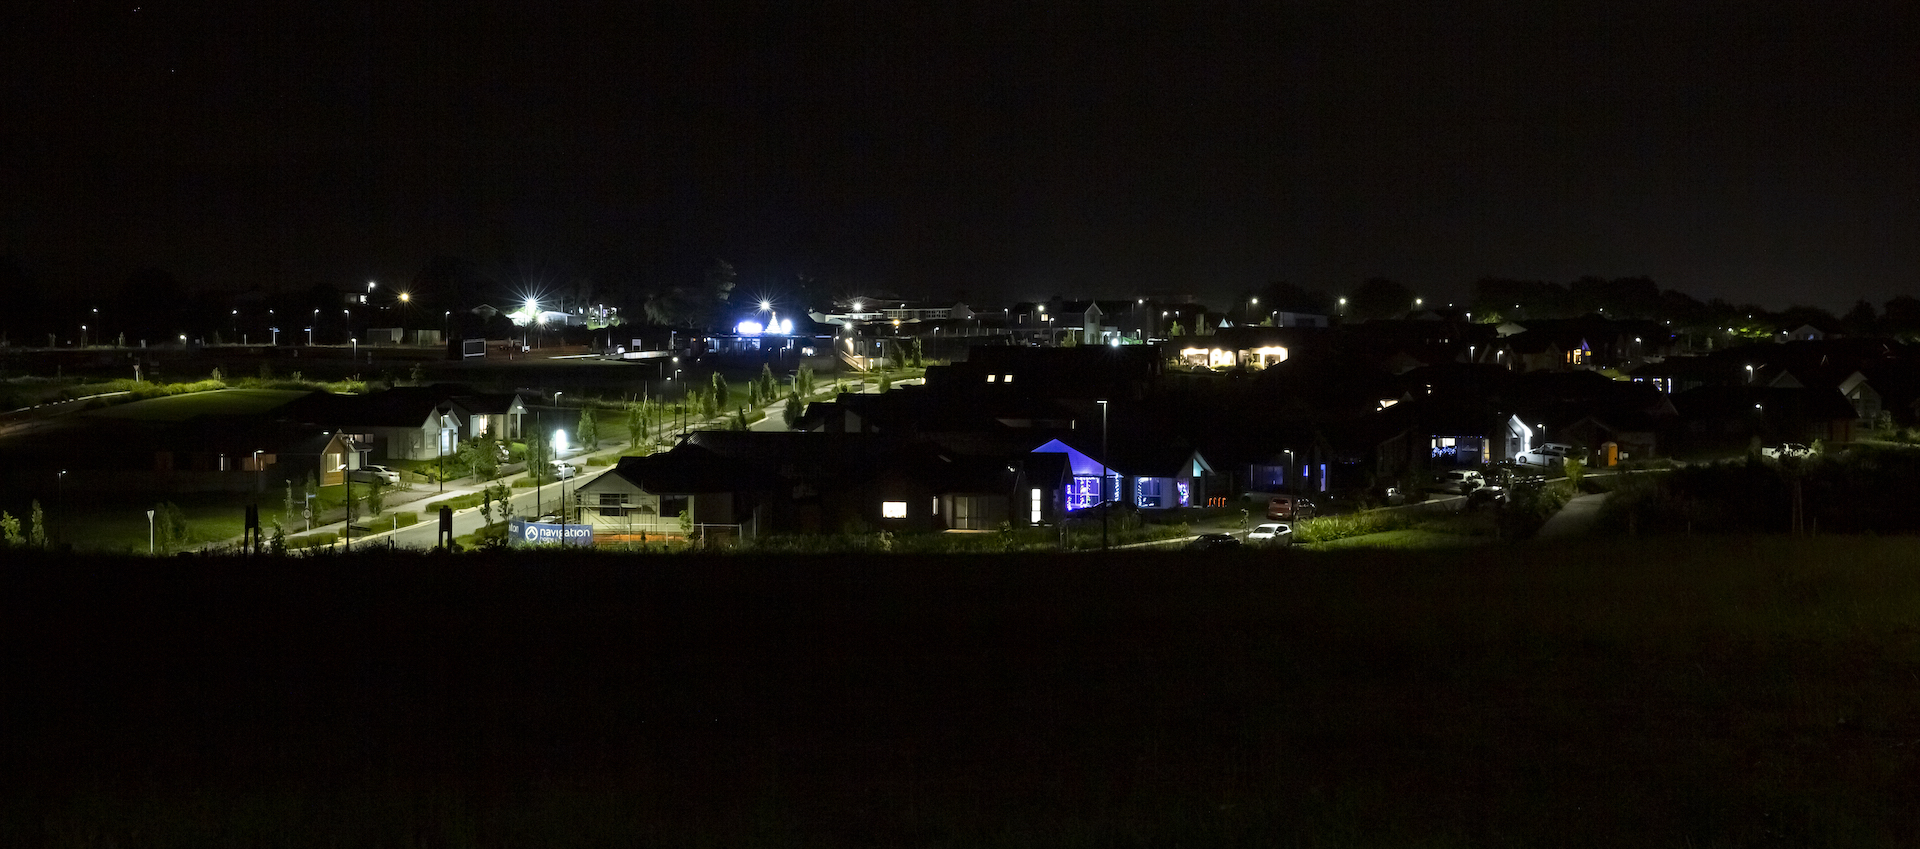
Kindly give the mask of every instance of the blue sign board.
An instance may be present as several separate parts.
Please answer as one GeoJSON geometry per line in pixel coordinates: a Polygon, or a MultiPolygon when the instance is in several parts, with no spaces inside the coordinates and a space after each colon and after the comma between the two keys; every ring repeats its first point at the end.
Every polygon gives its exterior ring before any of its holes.
{"type": "Polygon", "coordinates": [[[541,545],[570,545],[591,547],[593,543],[592,525],[532,523],[521,519],[509,519],[509,542],[510,546],[541,545]]]}

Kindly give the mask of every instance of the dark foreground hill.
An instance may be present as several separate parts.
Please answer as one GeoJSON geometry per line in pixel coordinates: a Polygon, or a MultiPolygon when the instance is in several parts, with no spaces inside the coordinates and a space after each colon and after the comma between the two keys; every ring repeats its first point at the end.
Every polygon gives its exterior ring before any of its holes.
{"type": "Polygon", "coordinates": [[[965,558],[961,559],[368,556],[277,561],[9,559],[4,571],[0,681],[0,846],[1372,846],[1900,846],[1920,844],[1920,566],[1910,540],[1723,539],[1417,554],[965,558]]]}

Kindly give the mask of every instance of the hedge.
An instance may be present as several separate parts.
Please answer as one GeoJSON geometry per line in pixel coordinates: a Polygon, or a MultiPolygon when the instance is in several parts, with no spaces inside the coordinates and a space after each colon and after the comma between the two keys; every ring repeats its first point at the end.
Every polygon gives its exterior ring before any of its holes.
{"type": "Polygon", "coordinates": [[[294,550],[311,547],[330,546],[338,541],[338,534],[333,532],[318,532],[320,533],[307,534],[290,537],[286,540],[286,545],[289,550],[294,550]]]}

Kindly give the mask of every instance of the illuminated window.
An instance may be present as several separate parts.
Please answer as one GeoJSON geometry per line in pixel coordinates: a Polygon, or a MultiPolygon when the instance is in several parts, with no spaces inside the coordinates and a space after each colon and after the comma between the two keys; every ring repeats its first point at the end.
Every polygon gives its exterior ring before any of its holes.
{"type": "Polygon", "coordinates": [[[882,509],[883,518],[894,519],[905,518],[907,507],[906,502],[902,501],[889,501],[883,502],[882,509]]]}
{"type": "Polygon", "coordinates": [[[1042,491],[1038,488],[1034,488],[1030,490],[1030,522],[1037,525],[1042,519],[1042,491]]]}
{"type": "Polygon", "coordinates": [[[1003,382],[1009,383],[1014,381],[1014,375],[1008,374],[1003,376],[1003,382]]]}
{"type": "Polygon", "coordinates": [[[992,383],[996,382],[996,375],[990,374],[986,376],[986,382],[992,383]]]}

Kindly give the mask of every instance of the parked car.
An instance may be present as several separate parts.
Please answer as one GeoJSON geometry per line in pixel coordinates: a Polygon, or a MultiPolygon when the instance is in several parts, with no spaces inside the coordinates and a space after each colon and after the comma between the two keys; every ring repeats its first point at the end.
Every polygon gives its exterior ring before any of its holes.
{"type": "Polygon", "coordinates": [[[1315,515],[1315,505],[1310,499],[1291,495],[1278,495],[1270,498],[1268,502],[1267,519],[1286,522],[1310,518],[1315,515]]]}
{"type": "Polygon", "coordinates": [[[1284,545],[1291,544],[1293,531],[1291,525],[1287,523],[1271,522],[1258,525],[1249,532],[1246,537],[1247,543],[1258,545],[1284,545]]]}
{"type": "Polygon", "coordinates": [[[1507,503],[1507,493],[1506,488],[1498,485],[1491,485],[1474,489],[1468,493],[1466,502],[1468,510],[1489,504],[1500,505],[1507,503]]]}
{"type": "Polygon", "coordinates": [[[1804,458],[1811,455],[1811,450],[1807,445],[1796,443],[1784,443],[1784,444],[1762,447],[1761,452],[1763,457],[1778,459],[1782,457],[1804,458]]]}
{"type": "Polygon", "coordinates": [[[1238,548],[1244,545],[1241,540],[1227,533],[1205,533],[1199,535],[1184,546],[1185,550],[1196,551],[1207,551],[1238,548]]]}
{"type": "Polygon", "coordinates": [[[1569,445],[1557,443],[1546,443],[1536,448],[1519,454],[1514,457],[1514,462],[1521,465],[1540,466],[1551,466],[1563,464],[1566,458],[1575,454],[1574,448],[1569,445]]]}
{"type": "Polygon", "coordinates": [[[554,472],[556,477],[563,480],[572,478],[576,475],[577,471],[576,467],[564,461],[553,461],[554,472]]]}
{"type": "Polygon", "coordinates": [[[1466,493],[1486,485],[1485,475],[1476,470],[1451,470],[1441,474],[1439,478],[1438,487],[1441,491],[1453,493],[1466,493]]]}
{"type": "Polygon", "coordinates": [[[397,485],[400,481],[400,473],[382,465],[367,465],[356,471],[355,480],[362,482],[372,482],[377,481],[391,485],[397,485]]]}

